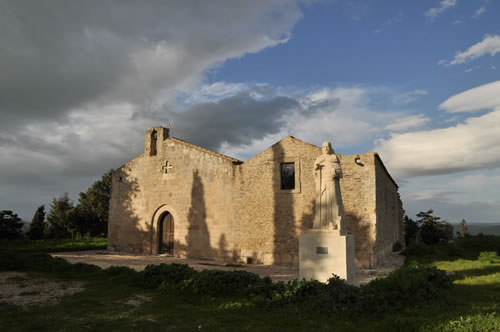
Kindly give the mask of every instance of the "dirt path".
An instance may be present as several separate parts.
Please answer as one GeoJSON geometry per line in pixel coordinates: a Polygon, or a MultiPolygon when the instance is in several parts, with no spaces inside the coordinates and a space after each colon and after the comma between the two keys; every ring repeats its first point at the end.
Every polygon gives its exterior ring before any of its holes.
{"type": "MultiPolygon", "coordinates": [[[[227,266],[224,264],[216,261],[182,258],[178,258],[166,255],[136,255],[116,253],[103,250],[89,251],[71,252],[55,253],[51,256],[64,258],[71,263],[75,263],[79,262],[96,265],[105,268],[112,266],[126,266],[139,271],[144,269],[147,264],[173,263],[186,264],[197,270],[209,269],[230,270],[243,270],[258,274],[263,277],[267,276],[271,277],[274,281],[284,281],[298,279],[299,275],[298,267],[274,265],[261,265],[245,264],[238,266],[227,266]]],[[[404,265],[404,256],[396,254],[392,254],[383,265],[375,269],[364,269],[356,271],[356,276],[357,284],[363,284],[378,277],[383,277],[398,267],[404,265]]]]}

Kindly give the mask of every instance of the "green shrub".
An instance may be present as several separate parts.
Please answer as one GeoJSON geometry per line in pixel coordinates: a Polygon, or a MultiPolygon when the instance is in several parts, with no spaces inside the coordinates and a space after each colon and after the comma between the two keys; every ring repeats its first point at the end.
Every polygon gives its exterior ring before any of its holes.
{"type": "Polygon", "coordinates": [[[194,275],[196,271],[192,268],[185,264],[167,264],[163,263],[156,265],[150,264],[145,267],[144,272],[144,284],[148,287],[154,288],[158,287],[161,283],[171,284],[175,284],[179,283],[184,280],[190,279],[194,275]]]}
{"type": "Polygon", "coordinates": [[[360,292],[361,298],[356,310],[363,312],[368,310],[372,312],[384,312],[391,311],[406,305],[416,305],[439,297],[443,294],[443,290],[451,289],[452,285],[452,280],[445,272],[434,267],[403,267],[393,272],[383,279],[376,279],[360,287],[360,292]]]}
{"type": "Polygon", "coordinates": [[[190,279],[182,281],[181,289],[196,295],[209,296],[225,296],[246,293],[253,286],[261,282],[260,277],[256,274],[244,271],[203,270],[192,275],[190,279]]]}
{"type": "Polygon", "coordinates": [[[499,262],[500,258],[495,251],[485,251],[479,253],[478,260],[481,261],[493,263],[499,262]]]}
{"type": "Polygon", "coordinates": [[[122,266],[112,266],[103,270],[103,273],[107,276],[112,280],[121,284],[128,284],[141,285],[144,279],[143,272],[139,272],[135,270],[128,267],[122,266]]]}
{"type": "Polygon", "coordinates": [[[408,256],[427,256],[435,254],[435,249],[431,246],[429,246],[423,243],[419,243],[413,242],[407,246],[403,252],[403,255],[408,256]]]}
{"type": "Polygon", "coordinates": [[[21,271],[25,269],[29,266],[28,262],[24,259],[23,260],[23,255],[15,253],[0,253],[0,271],[21,271]]]}

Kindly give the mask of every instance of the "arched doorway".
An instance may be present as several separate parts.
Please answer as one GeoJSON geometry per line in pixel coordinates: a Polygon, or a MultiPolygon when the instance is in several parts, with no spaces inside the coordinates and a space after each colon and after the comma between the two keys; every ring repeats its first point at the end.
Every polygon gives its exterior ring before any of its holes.
{"type": "Polygon", "coordinates": [[[167,211],[162,214],[159,219],[158,224],[158,252],[161,254],[165,253],[172,254],[174,253],[174,219],[172,215],[167,211]]]}

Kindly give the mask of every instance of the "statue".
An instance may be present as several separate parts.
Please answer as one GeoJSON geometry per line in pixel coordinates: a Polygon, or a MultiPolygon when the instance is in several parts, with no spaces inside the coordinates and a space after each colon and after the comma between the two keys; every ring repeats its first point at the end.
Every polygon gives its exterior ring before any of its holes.
{"type": "Polygon", "coordinates": [[[346,231],[343,219],[343,206],[339,180],[343,176],[339,158],[333,150],[330,142],[324,142],[322,146],[322,154],[315,160],[313,169],[316,186],[316,193],[315,214],[313,228],[299,237],[299,279],[314,279],[325,283],[334,274],[346,280],[348,284],[356,283],[354,259],[355,255],[354,236],[346,231]]]}
{"type": "Polygon", "coordinates": [[[316,185],[316,193],[315,216],[313,225],[313,229],[323,229],[327,230],[336,229],[341,231],[345,229],[343,222],[343,206],[339,181],[342,176],[342,171],[339,158],[335,153],[330,142],[324,142],[322,146],[322,155],[317,158],[314,163],[314,173],[316,185]]]}

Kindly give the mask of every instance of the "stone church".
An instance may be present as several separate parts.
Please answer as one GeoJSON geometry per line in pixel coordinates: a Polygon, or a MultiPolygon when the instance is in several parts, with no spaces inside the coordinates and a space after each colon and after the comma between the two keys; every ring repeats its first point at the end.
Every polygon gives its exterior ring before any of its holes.
{"type": "MultiPolygon", "coordinates": [[[[313,226],[315,196],[314,161],[321,153],[321,148],[290,136],[286,137],[247,161],[241,161],[170,136],[169,129],[159,126],[146,131],[144,152],[115,171],[113,175],[108,238],[110,250],[148,254],[167,253],[176,256],[233,262],[298,265],[299,249],[298,237],[313,226]]],[[[388,172],[377,153],[369,152],[362,154],[340,156],[343,175],[340,183],[345,213],[345,226],[355,239],[355,262],[358,267],[371,268],[379,265],[391,251],[394,242],[404,243],[402,223],[403,211],[397,185],[388,172]]]]}

